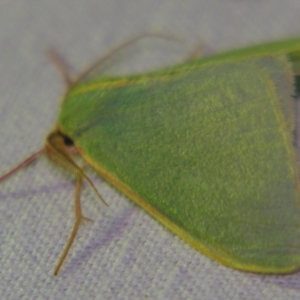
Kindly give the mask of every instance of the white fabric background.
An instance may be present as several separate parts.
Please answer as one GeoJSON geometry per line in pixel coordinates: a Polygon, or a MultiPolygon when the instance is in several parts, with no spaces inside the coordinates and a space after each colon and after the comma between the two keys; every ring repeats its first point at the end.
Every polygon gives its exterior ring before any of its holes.
{"type": "MultiPolygon", "coordinates": [[[[195,250],[175,236],[101,179],[95,173],[90,173],[96,185],[110,206],[106,208],[96,198],[89,188],[84,189],[82,198],[84,214],[95,221],[81,227],[80,232],[58,277],[53,277],[53,271],[73,225],[73,202],[74,186],[68,175],[51,164],[44,158],[0,185],[0,299],[258,299],[300,299],[300,273],[286,276],[268,276],[239,272],[218,264],[195,250]]],[[[0,0],[0,171],[4,172],[31,153],[40,148],[48,131],[53,126],[58,109],[58,99],[63,91],[63,84],[55,69],[45,57],[44,50],[53,45],[79,70],[115,45],[141,32],[156,31],[170,33],[185,40],[180,44],[153,39],[141,42],[116,61],[110,71],[116,73],[140,72],[180,61],[198,43],[205,45],[205,53],[211,53],[241,46],[300,35],[300,0],[153,0],[50,0],[0,0]]]]}

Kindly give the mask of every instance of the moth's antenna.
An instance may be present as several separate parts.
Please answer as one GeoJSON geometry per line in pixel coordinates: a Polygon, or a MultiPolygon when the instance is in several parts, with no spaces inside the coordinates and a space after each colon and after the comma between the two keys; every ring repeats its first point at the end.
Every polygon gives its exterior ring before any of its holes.
{"type": "Polygon", "coordinates": [[[17,172],[21,169],[25,167],[26,167],[32,163],[43,154],[46,153],[46,149],[45,147],[43,148],[37,152],[33,154],[29,157],[19,164],[14,168],[8,172],[0,176],[0,182],[4,181],[6,179],[17,172]]]}

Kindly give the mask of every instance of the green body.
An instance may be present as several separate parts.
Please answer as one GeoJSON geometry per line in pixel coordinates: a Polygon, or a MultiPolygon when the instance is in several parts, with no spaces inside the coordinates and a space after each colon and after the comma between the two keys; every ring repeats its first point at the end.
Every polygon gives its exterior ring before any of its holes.
{"type": "Polygon", "coordinates": [[[294,136],[295,124],[294,78],[298,68],[297,61],[300,56],[300,39],[234,51],[187,63],[156,72],[130,77],[105,77],[86,83],[79,83],[66,94],[58,120],[59,129],[72,139],[84,158],[105,178],[174,232],[195,247],[211,257],[229,266],[247,271],[271,273],[285,273],[300,268],[300,217],[298,173],[294,136]]]}

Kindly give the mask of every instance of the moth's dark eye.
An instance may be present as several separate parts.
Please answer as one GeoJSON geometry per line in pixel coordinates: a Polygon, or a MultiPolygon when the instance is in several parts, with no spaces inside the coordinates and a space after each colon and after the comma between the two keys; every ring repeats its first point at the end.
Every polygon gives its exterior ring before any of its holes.
{"type": "Polygon", "coordinates": [[[58,134],[63,137],[64,143],[66,146],[74,146],[74,144],[73,140],[59,131],[58,130],[58,134]]]}
{"type": "Polygon", "coordinates": [[[63,135],[64,140],[64,144],[67,146],[74,146],[74,143],[72,139],[67,136],[65,136],[63,135]]]}

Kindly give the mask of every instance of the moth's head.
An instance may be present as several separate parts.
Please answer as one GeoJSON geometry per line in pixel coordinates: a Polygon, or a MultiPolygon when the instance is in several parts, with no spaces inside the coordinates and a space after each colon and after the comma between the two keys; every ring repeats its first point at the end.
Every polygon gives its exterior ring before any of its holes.
{"type": "Polygon", "coordinates": [[[79,154],[75,147],[73,139],[61,131],[59,127],[57,127],[49,133],[46,139],[45,146],[46,153],[49,158],[56,164],[74,173],[74,168],[78,170],[78,166],[75,163],[72,157],[73,154],[79,154]]]}
{"type": "Polygon", "coordinates": [[[45,146],[47,147],[55,145],[57,143],[61,143],[66,147],[74,147],[74,143],[73,139],[66,134],[61,131],[59,127],[57,127],[47,135],[45,146]]]}

